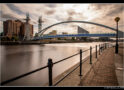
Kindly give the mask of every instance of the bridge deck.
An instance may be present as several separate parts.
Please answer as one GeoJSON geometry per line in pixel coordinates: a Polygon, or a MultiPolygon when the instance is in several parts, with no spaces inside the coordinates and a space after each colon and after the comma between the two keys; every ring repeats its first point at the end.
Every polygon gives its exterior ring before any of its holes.
{"type": "Polygon", "coordinates": [[[38,37],[34,38],[37,39],[39,39],[52,38],[65,37],[115,37],[117,35],[115,34],[68,34],[66,35],[45,35],[38,37]]]}

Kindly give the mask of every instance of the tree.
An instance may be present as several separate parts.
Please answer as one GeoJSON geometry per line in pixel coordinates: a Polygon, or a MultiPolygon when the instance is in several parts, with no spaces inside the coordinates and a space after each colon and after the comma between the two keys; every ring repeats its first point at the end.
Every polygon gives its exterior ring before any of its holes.
{"type": "Polygon", "coordinates": [[[36,32],[34,37],[38,37],[38,32],[37,34],[36,32]]]}
{"type": "Polygon", "coordinates": [[[1,41],[7,41],[7,37],[3,37],[2,36],[1,41]]]}
{"type": "Polygon", "coordinates": [[[58,39],[59,40],[61,40],[60,36],[58,39]]]}
{"type": "Polygon", "coordinates": [[[53,31],[48,34],[51,35],[56,35],[57,33],[56,29],[55,31],[54,29],[53,31]]]}
{"type": "Polygon", "coordinates": [[[72,40],[75,40],[74,36],[73,38],[72,36],[72,40]]]}
{"type": "Polygon", "coordinates": [[[63,35],[69,34],[66,32],[62,32],[63,35]]]}

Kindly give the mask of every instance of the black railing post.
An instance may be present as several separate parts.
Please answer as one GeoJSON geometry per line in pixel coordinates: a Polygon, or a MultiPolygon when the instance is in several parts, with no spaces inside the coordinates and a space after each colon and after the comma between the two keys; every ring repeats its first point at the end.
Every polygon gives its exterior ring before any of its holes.
{"type": "Polygon", "coordinates": [[[101,43],[100,48],[101,54],[102,52],[102,45],[101,43]]]}
{"type": "Polygon", "coordinates": [[[104,43],[103,45],[103,52],[104,50],[104,43]]]}
{"type": "Polygon", "coordinates": [[[97,44],[96,46],[96,59],[97,57],[97,44]]]}
{"type": "Polygon", "coordinates": [[[103,45],[103,52],[104,50],[104,43],[103,45]]]}
{"type": "Polygon", "coordinates": [[[107,49],[107,43],[105,43],[105,49],[107,49]]]}
{"type": "Polygon", "coordinates": [[[80,75],[78,76],[82,76],[82,50],[80,48],[80,75]]]}
{"type": "Polygon", "coordinates": [[[103,44],[101,44],[101,53],[103,50],[103,44]]]}
{"type": "Polygon", "coordinates": [[[100,50],[101,48],[99,43],[99,45],[99,56],[100,54],[100,50]]]}
{"type": "Polygon", "coordinates": [[[54,85],[52,83],[52,70],[53,64],[52,59],[48,59],[48,68],[49,80],[49,86],[50,86],[54,85]]]}
{"type": "Polygon", "coordinates": [[[103,52],[104,50],[104,44],[102,44],[103,52]]]}
{"type": "Polygon", "coordinates": [[[105,46],[105,42],[104,45],[104,51],[106,49],[105,46]]]}
{"type": "Polygon", "coordinates": [[[92,47],[90,45],[90,64],[92,64],[92,47]]]}

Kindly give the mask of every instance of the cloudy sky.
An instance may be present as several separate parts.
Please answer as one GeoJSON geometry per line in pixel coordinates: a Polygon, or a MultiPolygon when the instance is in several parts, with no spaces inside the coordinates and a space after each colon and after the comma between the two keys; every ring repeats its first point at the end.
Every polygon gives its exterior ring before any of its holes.
{"type": "MultiPolygon", "coordinates": [[[[52,24],[63,21],[72,20],[78,20],[94,22],[106,25],[111,27],[116,28],[116,24],[114,20],[115,17],[120,17],[121,19],[119,22],[119,30],[124,31],[124,4],[119,3],[117,4],[112,3],[106,4],[103,3],[95,4],[88,3],[84,4],[63,4],[55,3],[49,4],[51,3],[43,4],[22,4],[13,3],[10,3],[6,4],[0,4],[0,12],[1,16],[0,21],[0,32],[3,31],[2,27],[3,27],[2,23],[4,20],[11,19],[19,19],[23,20],[26,16],[25,16],[27,12],[30,14],[31,22],[34,26],[34,32],[38,32],[38,22],[37,22],[39,17],[42,16],[43,23],[43,27],[41,28],[44,28],[52,24]]],[[[87,30],[91,33],[105,33],[114,32],[110,30],[105,28],[89,24],[77,23],[69,23],[67,24],[62,24],[51,28],[45,33],[47,33],[52,30],[57,30],[58,33],[64,32],[73,33],[77,33],[77,26],[81,26],[83,28],[87,30]]]]}

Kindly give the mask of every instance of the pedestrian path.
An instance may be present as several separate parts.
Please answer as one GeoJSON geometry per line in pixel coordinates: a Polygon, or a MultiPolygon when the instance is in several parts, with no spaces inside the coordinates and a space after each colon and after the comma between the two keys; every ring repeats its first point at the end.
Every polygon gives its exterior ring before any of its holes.
{"type": "Polygon", "coordinates": [[[103,51],[102,55],[98,58],[97,62],[94,63],[89,71],[82,79],[80,83],[80,86],[118,86],[118,83],[115,71],[114,56],[114,49],[112,48],[108,48],[107,50],[103,51]]]}

